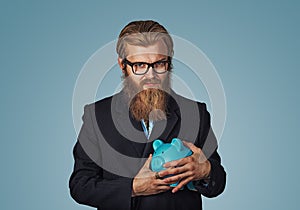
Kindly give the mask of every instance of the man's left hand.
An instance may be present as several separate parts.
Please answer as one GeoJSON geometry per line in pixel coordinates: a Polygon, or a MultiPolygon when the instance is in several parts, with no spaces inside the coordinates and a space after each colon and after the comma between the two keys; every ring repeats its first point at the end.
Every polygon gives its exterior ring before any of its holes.
{"type": "Polygon", "coordinates": [[[177,160],[168,162],[164,164],[164,167],[168,169],[160,172],[160,176],[163,177],[170,175],[172,176],[165,178],[164,181],[171,184],[174,183],[179,182],[177,186],[172,189],[173,194],[179,190],[190,181],[198,180],[208,178],[211,169],[211,165],[200,148],[197,147],[193,144],[189,142],[183,141],[184,145],[193,151],[193,155],[177,160]]]}

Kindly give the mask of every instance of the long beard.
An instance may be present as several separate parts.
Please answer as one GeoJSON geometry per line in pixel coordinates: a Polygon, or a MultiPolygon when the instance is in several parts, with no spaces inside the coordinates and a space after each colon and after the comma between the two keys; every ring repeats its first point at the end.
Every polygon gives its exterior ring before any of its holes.
{"type": "MultiPolygon", "coordinates": [[[[162,85],[162,89],[150,88],[143,90],[143,84],[150,81],[148,80],[142,81],[140,85],[136,85],[129,76],[124,79],[123,84],[124,88],[123,89],[125,93],[130,112],[132,116],[135,120],[140,121],[143,119],[146,123],[150,120],[157,121],[166,119],[167,109],[167,103],[168,93],[170,90],[170,80],[169,74],[162,85]]],[[[161,82],[154,79],[150,82],[161,82]]]]}

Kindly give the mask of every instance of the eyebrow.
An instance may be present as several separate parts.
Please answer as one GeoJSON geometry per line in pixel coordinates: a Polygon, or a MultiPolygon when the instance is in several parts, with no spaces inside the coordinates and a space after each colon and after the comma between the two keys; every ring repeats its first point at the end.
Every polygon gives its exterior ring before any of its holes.
{"type": "MultiPolygon", "coordinates": [[[[168,57],[164,58],[163,58],[154,62],[150,63],[149,62],[139,61],[134,62],[128,61],[131,63],[145,63],[150,64],[163,61],[167,61],[168,59],[168,57]]],[[[127,59],[126,58],[126,60],[127,60],[127,59]]]]}

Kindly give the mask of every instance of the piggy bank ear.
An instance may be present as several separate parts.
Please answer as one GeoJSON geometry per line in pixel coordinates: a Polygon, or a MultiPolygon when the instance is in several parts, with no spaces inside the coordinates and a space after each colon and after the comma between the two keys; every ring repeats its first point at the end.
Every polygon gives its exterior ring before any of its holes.
{"type": "Polygon", "coordinates": [[[153,147],[154,151],[164,143],[160,140],[158,139],[153,142],[153,147]]]}
{"type": "Polygon", "coordinates": [[[180,151],[183,149],[183,144],[181,140],[177,138],[173,138],[171,144],[174,145],[177,150],[180,151]]]}

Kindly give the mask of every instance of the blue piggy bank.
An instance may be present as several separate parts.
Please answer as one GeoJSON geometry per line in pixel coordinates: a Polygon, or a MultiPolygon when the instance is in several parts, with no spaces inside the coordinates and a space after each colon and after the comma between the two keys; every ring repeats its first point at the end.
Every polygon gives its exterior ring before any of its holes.
{"type": "MultiPolygon", "coordinates": [[[[167,162],[171,162],[170,161],[176,160],[192,155],[193,153],[190,149],[184,146],[181,140],[177,138],[173,138],[171,143],[162,143],[164,142],[158,139],[153,142],[153,146],[154,152],[150,165],[152,171],[157,172],[158,172],[165,169],[167,169],[162,166],[167,162]]],[[[192,182],[188,182],[187,186],[189,190],[196,190],[192,182]]],[[[170,185],[172,187],[176,187],[178,184],[178,182],[170,185]]]]}

